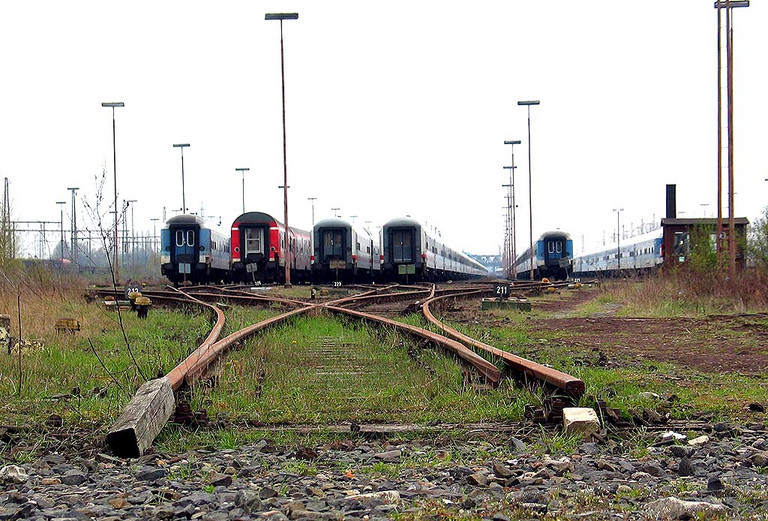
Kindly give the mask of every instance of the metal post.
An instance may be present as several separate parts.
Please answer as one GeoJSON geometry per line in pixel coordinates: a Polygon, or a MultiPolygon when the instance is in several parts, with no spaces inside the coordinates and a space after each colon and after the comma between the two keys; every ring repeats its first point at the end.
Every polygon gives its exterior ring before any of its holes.
{"type": "Polygon", "coordinates": [[[154,253],[157,246],[156,226],[156,222],[160,219],[156,218],[152,218],[150,219],[153,223],[153,233],[151,243],[151,248],[154,253]]]}
{"type": "Polygon", "coordinates": [[[182,214],[187,214],[187,209],[185,199],[185,179],[184,168],[183,149],[190,146],[189,142],[184,144],[173,144],[173,148],[174,147],[180,148],[181,154],[181,162],[182,184],[182,214]]]}
{"type": "Polygon", "coordinates": [[[529,224],[530,244],[529,248],[530,254],[530,280],[533,280],[534,276],[534,264],[533,237],[532,214],[532,187],[531,164],[531,130],[530,109],[531,105],[540,105],[540,100],[531,100],[529,101],[518,101],[518,105],[522,105],[527,106],[528,112],[528,159],[529,181],[529,224]]]}
{"type": "Polygon", "coordinates": [[[115,113],[115,108],[124,107],[124,102],[107,102],[102,103],[102,107],[108,107],[112,109],[113,159],[114,191],[114,209],[115,213],[114,228],[114,252],[113,256],[114,260],[114,270],[115,284],[119,284],[118,241],[118,213],[117,209],[118,195],[117,185],[116,162],[116,136],[115,113]]]}
{"type": "MultiPolygon", "coordinates": [[[[728,236],[729,258],[729,275],[734,277],[736,269],[736,240],[734,202],[734,167],[733,160],[734,156],[733,147],[734,143],[733,136],[733,33],[731,25],[732,8],[749,7],[749,0],[726,0],[714,2],[718,13],[718,193],[721,197],[721,150],[722,146],[721,135],[722,131],[721,120],[721,52],[721,25],[720,10],[724,7],[726,11],[726,47],[727,115],[728,149],[728,236]]],[[[718,234],[722,233],[722,216],[718,221],[718,234]]],[[[721,200],[718,200],[718,211],[721,216],[721,200]]]]}
{"type": "Polygon", "coordinates": [[[77,267],[77,234],[76,211],[76,191],[80,189],[76,187],[66,188],[71,191],[72,195],[71,208],[72,208],[71,227],[71,252],[73,264],[77,267]]]}
{"type": "Polygon", "coordinates": [[[621,253],[620,250],[621,230],[620,223],[620,212],[624,210],[623,208],[618,209],[614,208],[613,210],[617,213],[617,267],[617,273],[621,269],[620,266],[621,253]]]}
{"type": "MultiPolygon", "coordinates": [[[[514,171],[516,168],[514,156],[514,145],[521,144],[521,140],[514,140],[510,141],[506,141],[503,143],[511,145],[511,155],[510,180],[512,200],[511,223],[511,247],[512,269],[512,277],[514,281],[517,277],[516,260],[516,228],[515,213],[516,209],[515,196],[515,185],[513,177],[514,171]]],[[[530,158],[529,160],[529,168],[530,166],[530,158]]]]}
{"type": "Polygon", "coordinates": [[[242,176],[242,213],[245,213],[245,199],[244,192],[245,194],[244,178],[244,174],[245,172],[250,170],[250,169],[246,167],[244,168],[235,168],[235,170],[241,172],[242,176]]]}
{"type": "Polygon", "coordinates": [[[63,206],[66,205],[66,201],[57,201],[56,204],[60,206],[60,258],[64,259],[64,245],[65,239],[64,241],[63,218],[63,206]]]}
{"type": "Polygon", "coordinates": [[[285,263],[285,287],[291,287],[290,270],[290,232],[288,216],[288,202],[287,161],[286,130],[285,91],[284,56],[283,31],[283,19],[298,19],[298,13],[267,13],[264,20],[280,20],[280,26],[281,67],[282,93],[282,112],[283,134],[284,177],[283,189],[284,191],[284,203],[285,251],[284,255],[285,263]]]}

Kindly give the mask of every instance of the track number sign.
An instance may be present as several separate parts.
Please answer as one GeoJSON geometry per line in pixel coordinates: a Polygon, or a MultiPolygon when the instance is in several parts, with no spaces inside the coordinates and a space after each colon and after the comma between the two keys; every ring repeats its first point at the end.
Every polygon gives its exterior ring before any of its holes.
{"type": "Polygon", "coordinates": [[[510,286],[507,284],[495,283],[493,291],[495,296],[499,298],[505,298],[509,297],[510,293],[510,286]]]}

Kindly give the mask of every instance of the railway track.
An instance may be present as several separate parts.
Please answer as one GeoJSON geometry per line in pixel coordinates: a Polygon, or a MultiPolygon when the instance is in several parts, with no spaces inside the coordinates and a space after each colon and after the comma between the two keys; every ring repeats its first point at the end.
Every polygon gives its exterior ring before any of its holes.
{"type": "MultiPolygon", "coordinates": [[[[250,336],[309,312],[327,311],[387,327],[438,346],[455,356],[464,366],[492,385],[498,385],[504,374],[515,373],[529,380],[534,379],[555,387],[573,397],[578,397],[585,389],[581,380],[473,339],[440,322],[431,311],[429,305],[447,298],[468,298],[491,294],[492,285],[488,285],[469,291],[465,288],[455,287],[437,289],[434,285],[405,287],[396,285],[361,288],[362,293],[321,303],[251,294],[242,287],[223,286],[217,287],[202,286],[189,290],[151,288],[141,293],[156,302],[171,305],[196,305],[208,310],[215,316],[215,323],[206,339],[183,361],[163,377],[145,382],[109,431],[107,441],[115,454],[126,457],[138,457],[150,446],[173,412],[175,405],[174,393],[185,384],[189,385],[206,373],[214,362],[231,347],[250,336]],[[288,310],[275,316],[239,330],[223,338],[219,338],[225,322],[224,313],[218,304],[222,302],[261,306],[278,305],[288,310]],[[417,303],[427,319],[440,333],[355,309],[381,301],[417,303]]],[[[537,283],[513,285],[513,294],[525,294],[553,285],[537,283]]],[[[101,297],[118,294],[114,290],[103,289],[93,292],[101,297]]],[[[319,349],[318,356],[327,355],[330,368],[334,356],[319,349]]],[[[338,367],[326,372],[337,374],[338,367]]],[[[346,370],[355,365],[347,363],[346,370]]]]}

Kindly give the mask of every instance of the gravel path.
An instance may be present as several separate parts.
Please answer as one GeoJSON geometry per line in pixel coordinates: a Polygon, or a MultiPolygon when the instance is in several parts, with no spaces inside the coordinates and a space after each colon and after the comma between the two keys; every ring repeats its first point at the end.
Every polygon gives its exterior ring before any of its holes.
{"type": "MultiPolygon", "coordinates": [[[[176,455],[152,453],[139,459],[121,460],[102,453],[93,457],[49,454],[36,461],[0,468],[0,520],[31,519],[41,520],[196,519],[214,521],[244,519],[497,519],[685,519],[700,515],[712,518],[764,519],[768,514],[768,433],[759,425],[741,426],[716,424],[680,440],[654,432],[636,441],[583,443],[566,456],[551,456],[513,436],[496,434],[489,439],[435,437],[396,443],[358,438],[289,450],[262,441],[231,450],[198,450],[176,455]]],[[[554,445],[560,438],[552,431],[536,436],[554,445]]]]}

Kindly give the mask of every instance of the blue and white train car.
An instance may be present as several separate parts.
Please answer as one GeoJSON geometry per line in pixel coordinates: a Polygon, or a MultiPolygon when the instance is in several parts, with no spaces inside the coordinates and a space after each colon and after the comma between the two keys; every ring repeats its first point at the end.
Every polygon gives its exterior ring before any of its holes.
{"type": "MultiPolygon", "coordinates": [[[[556,280],[566,280],[572,272],[573,266],[573,242],[569,234],[561,231],[553,231],[542,234],[533,245],[533,279],[541,279],[545,277],[556,280]]],[[[516,259],[517,278],[522,279],[529,279],[531,270],[531,260],[530,247],[516,259]]]]}
{"type": "Polygon", "coordinates": [[[596,251],[575,257],[573,273],[577,276],[614,276],[624,273],[644,273],[654,271],[663,263],[662,238],[662,228],[650,232],[622,240],[615,246],[608,248],[601,248],[596,251]]]}
{"type": "Polygon", "coordinates": [[[203,218],[193,215],[178,215],[169,219],[161,230],[161,273],[176,285],[185,280],[195,284],[217,282],[229,279],[230,257],[229,238],[209,227],[203,218]]]}

